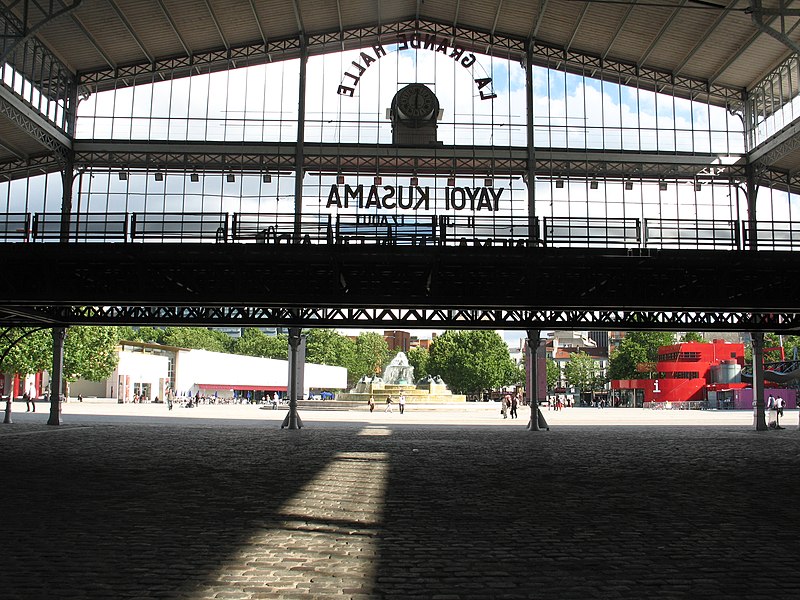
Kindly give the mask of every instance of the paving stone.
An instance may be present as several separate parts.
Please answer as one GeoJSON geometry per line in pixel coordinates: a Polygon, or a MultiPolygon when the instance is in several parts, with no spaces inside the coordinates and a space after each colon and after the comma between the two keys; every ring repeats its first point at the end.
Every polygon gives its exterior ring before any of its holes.
{"type": "Polygon", "coordinates": [[[7,510],[0,533],[4,567],[0,568],[0,596],[5,600],[167,598],[181,600],[284,598],[476,599],[645,598],[800,598],[800,571],[790,566],[773,573],[768,557],[781,556],[790,564],[796,555],[800,516],[788,491],[800,465],[800,433],[785,431],[760,435],[742,427],[559,427],[541,435],[505,427],[388,425],[388,436],[362,436],[360,423],[320,425],[293,433],[269,428],[131,424],[79,426],[68,430],[30,426],[19,435],[0,434],[0,504],[7,510]]]}

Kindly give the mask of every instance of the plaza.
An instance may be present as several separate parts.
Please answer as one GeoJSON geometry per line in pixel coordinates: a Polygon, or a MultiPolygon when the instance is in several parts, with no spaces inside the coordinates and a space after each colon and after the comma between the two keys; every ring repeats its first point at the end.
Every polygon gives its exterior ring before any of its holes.
{"type": "Polygon", "coordinates": [[[633,409],[571,409],[545,413],[552,430],[534,435],[524,430],[528,409],[520,410],[520,420],[503,420],[493,402],[425,410],[411,406],[406,414],[358,411],[301,411],[305,427],[291,432],[278,428],[286,410],[264,410],[252,405],[205,406],[168,411],[164,405],[70,404],[63,405],[63,426],[45,426],[46,413],[15,413],[14,424],[0,427],[3,484],[0,499],[8,511],[3,526],[4,562],[0,577],[2,598],[168,598],[200,600],[222,598],[796,598],[800,590],[800,573],[793,567],[799,519],[791,492],[800,454],[797,411],[787,411],[784,431],[753,432],[749,411],[645,411],[633,409]]]}

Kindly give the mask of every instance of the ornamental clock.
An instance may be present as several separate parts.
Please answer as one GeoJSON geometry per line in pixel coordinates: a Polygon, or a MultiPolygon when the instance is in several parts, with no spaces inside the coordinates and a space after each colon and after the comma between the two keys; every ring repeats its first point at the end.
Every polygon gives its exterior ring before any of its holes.
{"type": "Polygon", "coordinates": [[[404,87],[397,92],[391,103],[390,116],[393,126],[393,144],[427,145],[436,143],[436,125],[440,110],[438,99],[432,90],[424,84],[414,83],[404,87]]]}

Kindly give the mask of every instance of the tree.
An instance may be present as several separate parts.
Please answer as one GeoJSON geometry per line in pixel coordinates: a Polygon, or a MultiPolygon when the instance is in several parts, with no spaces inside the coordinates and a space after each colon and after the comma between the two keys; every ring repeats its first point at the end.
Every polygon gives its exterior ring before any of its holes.
{"type": "Polygon", "coordinates": [[[237,354],[285,360],[288,360],[288,337],[282,334],[275,336],[270,336],[255,328],[245,328],[240,338],[234,342],[233,348],[233,352],[237,354]]]}
{"type": "MultiPolygon", "coordinates": [[[[67,329],[64,345],[63,380],[67,382],[80,378],[96,381],[103,381],[114,371],[118,359],[116,350],[119,340],[119,330],[114,326],[75,326],[67,329]]],[[[47,370],[52,370],[53,358],[52,347],[53,341],[51,328],[34,332],[20,340],[10,351],[3,363],[3,371],[27,375],[47,370]]],[[[27,330],[20,329],[15,331],[10,331],[4,342],[0,342],[0,351],[4,351],[12,341],[27,330]]]]}
{"type": "Polygon", "coordinates": [[[428,349],[419,347],[410,349],[407,355],[408,357],[409,363],[414,369],[414,377],[418,380],[427,377],[429,374],[428,368],[430,356],[428,349]]]}
{"type": "Polygon", "coordinates": [[[52,368],[52,329],[46,329],[35,331],[31,328],[14,327],[6,330],[6,335],[0,339],[0,356],[8,349],[8,353],[2,363],[0,371],[25,375],[32,374],[52,368]],[[16,343],[9,349],[14,342],[16,343]]]}
{"type": "Polygon", "coordinates": [[[557,385],[560,378],[560,370],[557,363],[551,358],[546,358],[546,373],[547,389],[552,391],[557,385]]]}
{"type": "Polygon", "coordinates": [[[355,354],[353,364],[354,371],[352,374],[354,379],[358,379],[363,375],[373,375],[382,373],[384,368],[389,363],[389,351],[387,342],[382,335],[374,332],[362,332],[355,341],[355,354]]]}
{"type": "Polygon", "coordinates": [[[356,346],[354,341],[331,329],[311,329],[306,332],[306,362],[327,365],[344,367],[348,369],[348,383],[354,382],[364,374],[356,374],[357,368],[355,364],[356,346]]]}
{"type": "Polygon", "coordinates": [[[658,347],[674,344],[674,334],[667,332],[628,332],[619,346],[610,356],[608,373],[610,380],[646,378],[651,374],[637,370],[638,365],[657,362],[658,347]]]}
{"type": "Polygon", "coordinates": [[[566,380],[570,386],[577,388],[581,393],[585,391],[594,391],[594,386],[599,375],[599,369],[595,360],[584,352],[577,352],[571,354],[569,359],[564,367],[564,373],[566,380]]]}
{"type": "Polygon", "coordinates": [[[101,381],[109,377],[117,366],[118,360],[116,349],[119,339],[119,333],[116,327],[102,326],[76,326],[68,328],[64,344],[64,357],[63,372],[65,381],[73,381],[79,378],[94,381],[101,381]]]}
{"type": "MultiPolygon", "coordinates": [[[[134,337],[130,338],[132,342],[136,340],[151,343],[163,343],[164,337],[167,330],[163,329],[146,326],[140,328],[134,332],[134,337]]],[[[174,329],[181,329],[179,328],[171,328],[174,329]]]]}
{"type": "Polygon", "coordinates": [[[162,338],[158,342],[166,345],[194,349],[203,349],[218,352],[230,352],[233,347],[233,342],[232,338],[223,332],[201,327],[168,327],[164,330],[162,338]]]}
{"type": "Polygon", "coordinates": [[[682,337],[681,342],[694,342],[705,343],[706,341],[701,333],[695,332],[686,332],[682,337]]]}
{"type": "Polygon", "coordinates": [[[429,373],[440,375],[453,391],[460,393],[478,393],[484,389],[492,389],[515,384],[519,377],[519,369],[510,356],[507,344],[496,331],[448,331],[436,338],[431,345],[428,367],[429,373]]]}

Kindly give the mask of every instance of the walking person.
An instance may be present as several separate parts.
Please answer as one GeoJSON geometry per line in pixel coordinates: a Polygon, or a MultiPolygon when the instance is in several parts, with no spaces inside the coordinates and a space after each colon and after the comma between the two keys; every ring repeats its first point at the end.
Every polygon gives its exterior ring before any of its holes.
{"type": "Polygon", "coordinates": [[[776,429],[783,429],[779,423],[779,418],[783,416],[783,411],[785,404],[785,400],[781,396],[777,396],[774,402],[775,404],[775,410],[776,414],[775,419],[775,425],[776,429]]]}
{"type": "Polygon", "coordinates": [[[373,412],[375,407],[375,403],[374,396],[370,396],[369,401],[368,399],[369,412],[371,413],[373,412]]]}
{"type": "Polygon", "coordinates": [[[405,405],[406,401],[405,395],[401,393],[399,397],[399,410],[400,414],[404,414],[405,405]]]}
{"type": "Polygon", "coordinates": [[[35,386],[31,385],[28,390],[23,396],[26,401],[27,412],[35,412],[36,408],[35,405],[36,395],[35,386]]]}
{"type": "Polygon", "coordinates": [[[509,405],[510,403],[508,402],[506,397],[501,398],[501,415],[502,413],[504,419],[508,418],[508,411],[509,405]]]}
{"type": "Polygon", "coordinates": [[[393,413],[393,409],[392,405],[393,401],[391,396],[387,396],[385,412],[388,413],[393,413]]]}
{"type": "Polygon", "coordinates": [[[516,396],[512,396],[510,400],[510,414],[512,419],[513,419],[517,418],[517,414],[518,400],[516,396]]]}

